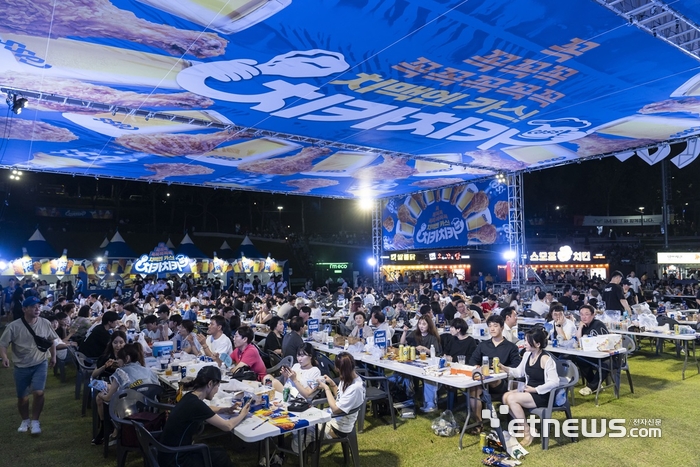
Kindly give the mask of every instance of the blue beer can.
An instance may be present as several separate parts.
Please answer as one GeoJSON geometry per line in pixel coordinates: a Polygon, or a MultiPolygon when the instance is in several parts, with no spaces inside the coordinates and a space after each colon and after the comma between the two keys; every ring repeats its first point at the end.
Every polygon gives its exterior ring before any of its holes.
{"type": "Polygon", "coordinates": [[[264,409],[269,409],[269,395],[267,394],[263,394],[262,397],[262,404],[264,409]]]}
{"type": "Polygon", "coordinates": [[[180,368],[181,372],[181,377],[184,378],[185,378],[187,374],[187,370],[186,366],[182,366],[182,364],[180,368]]]}
{"type": "Polygon", "coordinates": [[[445,368],[446,364],[446,359],[443,357],[439,359],[439,368],[445,368]]]}

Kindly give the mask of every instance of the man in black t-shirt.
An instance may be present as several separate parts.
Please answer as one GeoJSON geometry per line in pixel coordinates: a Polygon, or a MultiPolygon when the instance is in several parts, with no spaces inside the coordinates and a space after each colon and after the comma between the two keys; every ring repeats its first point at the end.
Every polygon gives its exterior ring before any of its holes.
{"type": "MultiPolygon", "coordinates": [[[[517,367],[520,363],[521,357],[517,346],[504,338],[503,333],[505,323],[504,319],[500,315],[492,314],[486,321],[492,339],[481,341],[472,354],[468,362],[469,365],[474,365],[481,366],[484,356],[488,359],[491,365],[494,357],[498,357],[502,365],[509,367],[517,367]]],[[[481,388],[477,387],[470,390],[470,402],[472,406],[473,413],[477,420],[481,421],[481,415],[482,405],[480,400],[481,388]]],[[[494,400],[499,400],[507,390],[507,378],[489,383],[489,392],[494,400]]]]}
{"type": "MultiPolygon", "coordinates": [[[[595,318],[595,309],[590,305],[583,305],[580,310],[580,315],[581,321],[577,333],[578,342],[581,342],[582,337],[610,334],[603,322],[600,321],[595,318]]],[[[587,396],[597,391],[599,384],[606,380],[608,371],[603,369],[601,377],[598,376],[597,366],[595,366],[586,359],[579,358],[575,358],[576,363],[581,373],[585,378],[587,385],[578,392],[583,396],[587,396]]]]}
{"type": "Polygon", "coordinates": [[[623,275],[620,271],[614,271],[611,276],[610,282],[605,286],[602,292],[602,299],[605,304],[605,310],[616,310],[621,312],[625,310],[631,314],[632,311],[630,306],[624,296],[622,288],[620,285],[623,275]]]}
{"type": "Polygon", "coordinates": [[[110,340],[111,336],[110,331],[117,327],[119,319],[119,315],[115,312],[110,311],[103,314],[101,323],[95,326],[84,341],[79,345],[79,351],[89,358],[97,358],[104,352],[110,340]]]}
{"type": "Polygon", "coordinates": [[[462,298],[458,295],[453,295],[450,302],[442,310],[444,317],[447,322],[451,322],[455,317],[456,311],[456,302],[462,298]]]}

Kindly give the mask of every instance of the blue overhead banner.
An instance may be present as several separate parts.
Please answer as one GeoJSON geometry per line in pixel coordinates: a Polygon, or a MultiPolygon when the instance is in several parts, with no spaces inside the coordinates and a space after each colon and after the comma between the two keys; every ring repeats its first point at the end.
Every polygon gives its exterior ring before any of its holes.
{"type": "MultiPolygon", "coordinates": [[[[85,0],[76,3],[51,0],[16,0],[0,3],[3,21],[0,25],[0,84],[14,107],[25,91],[53,96],[50,100],[33,98],[21,114],[0,118],[6,140],[0,152],[0,166],[161,182],[187,183],[213,187],[340,197],[388,197],[444,187],[506,171],[537,168],[641,148],[700,133],[700,63],[591,0],[516,0],[509,2],[449,0],[367,0],[359,3],[336,0],[85,0]]],[[[683,0],[670,5],[697,17],[692,0],[683,0]]]]}
{"type": "Polygon", "coordinates": [[[422,192],[404,197],[387,199],[384,204],[382,214],[382,242],[384,251],[430,248],[443,248],[470,245],[484,245],[509,241],[508,205],[506,185],[494,181],[488,182],[472,183],[422,192]]]}

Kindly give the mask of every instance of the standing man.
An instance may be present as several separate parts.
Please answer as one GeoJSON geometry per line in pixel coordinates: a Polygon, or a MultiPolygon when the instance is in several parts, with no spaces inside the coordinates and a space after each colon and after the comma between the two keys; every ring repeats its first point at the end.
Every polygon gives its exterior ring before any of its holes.
{"type": "Polygon", "coordinates": [[[620,283],[623,277],[623,275],[618,269],[612,273],[610,281],[605,287],[602,292],[602,299],[605,304],[605,309],[608,310],[627,311],[631,316],[632,312],[630,305],[624,297],[624,293],[620,283]]]}
{"type": "Polygon", "coordinates": [[[635,295],[639,295],[641,286],[641,282],[639,278],[636,277],[635,271],[631,271],[627,278],[627,279],[630,283],[635,295]]]}
{"type": "Polygon", "coordinates": [[[12,343],[13,361],[15,366],[14,373],[19,412],[22,419],[18,432],[23,433],[29,432],[34,435],[41,434],[39,419],[44,403],[44,391],[47,375],[48,366],[54,367],[56,360],[56,343],[59,338],[49,321],[40,317],[39,300],[35,297],[29,297],[23,301],[23,315],[21,319],[14,321],[7,326],[0,340],[0,356],[2,360],[2,366],[8,369],[10,365],[7,354],[7,347],[12,343]],[[47,350],[40,350],[28,327],[37,335],[54,343],[48,348],[49,356],[47,361],[47,350]],[[32,414],[30,420],[29,409],[29,398],[30,388],[33,395],[32,414]]]}

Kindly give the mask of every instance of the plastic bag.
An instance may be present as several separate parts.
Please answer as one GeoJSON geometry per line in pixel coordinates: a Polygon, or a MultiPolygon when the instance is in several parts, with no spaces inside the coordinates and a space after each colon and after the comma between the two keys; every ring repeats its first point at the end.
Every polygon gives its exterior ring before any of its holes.
{"type": "Polygon", "coordinates": [[[450,437],[455,435],[459,433],[459,429],[456,421],[451,411],[450,410],[446,410],[437,418],[433,420],[431,427],[435,435],[445,437],[450,437]]]}

